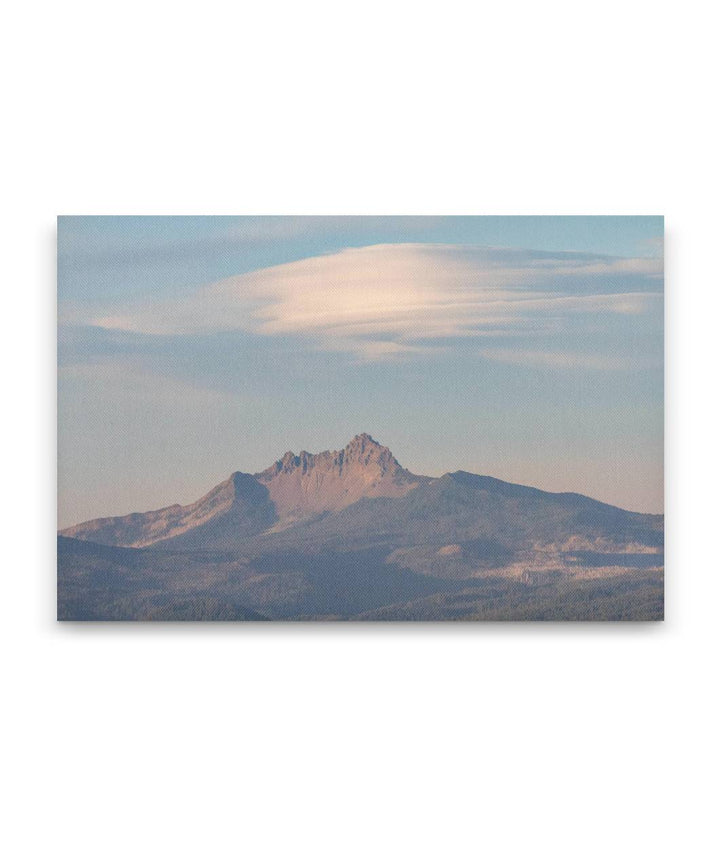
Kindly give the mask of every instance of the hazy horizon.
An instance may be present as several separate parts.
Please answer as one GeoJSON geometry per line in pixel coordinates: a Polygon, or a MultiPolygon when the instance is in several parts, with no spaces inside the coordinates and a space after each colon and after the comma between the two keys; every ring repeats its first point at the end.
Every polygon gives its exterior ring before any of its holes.
{"type": "Polygon", "coordinates": [[[288,451],[340,449],[356,434],[366,432],[391,449],[403,467],[423,476],[465,470],[554,491],[575,491],[630,510],[663,513],[663,222],[661,217],[359,217],[151,217],[61,217],[58,222],[59,484],[58,527],[90,519],[192,502],[235,471],[259,472],[288,451]]]}

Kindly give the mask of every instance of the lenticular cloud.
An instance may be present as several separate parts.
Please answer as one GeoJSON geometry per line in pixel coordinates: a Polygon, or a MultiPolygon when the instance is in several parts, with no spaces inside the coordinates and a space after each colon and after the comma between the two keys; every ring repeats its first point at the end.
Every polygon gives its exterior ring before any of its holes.
{"type": "Polygon", "coordinates": [[[395,244],[354,248],[254,271],[205,286],[179,300],[134,306],[115,316],[91,319],[97,326],[152,334],[183,335],[226,330],[243,330],[266,336],[297,335],[309,338],[316,347],[353,353],[364,360],[384,359],[436,349],[434,340],[519,334],[528,329],[557,328],[572,316],[629,315],[646,313],[661,300],[662,260],[651,258],[618,258],[579,253],[555,253],[455,245],[395,244]]]}

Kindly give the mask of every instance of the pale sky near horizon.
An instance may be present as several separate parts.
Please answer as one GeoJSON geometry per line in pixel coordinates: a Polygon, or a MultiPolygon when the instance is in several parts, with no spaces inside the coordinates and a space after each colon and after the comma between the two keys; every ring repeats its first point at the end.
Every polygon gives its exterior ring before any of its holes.
{"type": "Polygon", "coordinates": [[[364,430],[392,449],[402,466],[431,476],[462,469],[556,491],[576,491],[631,510],[663,512],[663,219],[659,217],[63,217],[58,220],[59,527],[84,520],[194,501],[234,471],[258,472],[288,451],[337,449],[364,430]]]}

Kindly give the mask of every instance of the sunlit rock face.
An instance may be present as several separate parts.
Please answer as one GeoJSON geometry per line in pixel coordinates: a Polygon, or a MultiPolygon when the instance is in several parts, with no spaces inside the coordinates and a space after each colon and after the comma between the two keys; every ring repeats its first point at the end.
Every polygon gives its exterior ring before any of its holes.
{"type": "Polygon", "coordinates": [[[363,498],[401,497],[427,479],[414,475],[402,468],[389,449],[381,445],[366,433],[357,436],[341,451],[328,451],[317,454],[288,452],[272,466],[256,476],[259,482],[267,487],[281,524],[302,519],[327,511],[337,511],[354,503],[363,498]]]}

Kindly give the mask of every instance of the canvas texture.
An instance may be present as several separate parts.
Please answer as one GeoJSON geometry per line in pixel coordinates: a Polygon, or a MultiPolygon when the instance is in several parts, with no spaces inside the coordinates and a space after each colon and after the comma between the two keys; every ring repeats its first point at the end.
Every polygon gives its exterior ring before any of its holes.
{"type": "Polygon", "coordinates": [[[58,619],[72,621],[655,621],[664,615],[663,418],[663,217],[64,217],[58,218],[58,619]]]}

